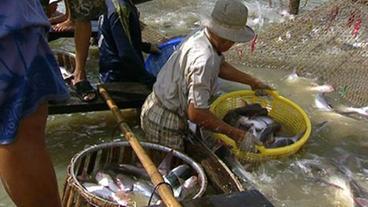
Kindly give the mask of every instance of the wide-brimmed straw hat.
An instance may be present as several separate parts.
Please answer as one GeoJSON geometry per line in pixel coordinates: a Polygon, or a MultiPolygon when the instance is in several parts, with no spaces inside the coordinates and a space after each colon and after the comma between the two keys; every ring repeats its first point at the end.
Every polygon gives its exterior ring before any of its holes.
{"type": "Polygon", "coordinates": [[[225,39],[235,42],[245,42],[249,41],[253,39],[255,35],[254,31],[248,26],[245,24],[247,23],[248,11],[247,7],[241,2],[237,0],[217,0],[217,1],[211,14],[211,16],[203,16],[201,21],[202,25],[206,27],[217,35],[225,39]]]}

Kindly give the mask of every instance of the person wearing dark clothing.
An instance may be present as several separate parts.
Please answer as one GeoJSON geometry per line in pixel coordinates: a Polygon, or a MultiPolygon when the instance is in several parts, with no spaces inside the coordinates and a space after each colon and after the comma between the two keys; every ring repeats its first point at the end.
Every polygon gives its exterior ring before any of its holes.
{"type": "Polygon", "coordinates": [[[152,53],[159,52],[156,46],[152,44],[142,42],[141,29],[139,19],[139,12],[131,0],[105,0],[107,12],[99,18],[99,29],[100,35],[99,40],[100,62],[99,60],[100,72],[100,78],[102,82],[141,82],[151,87],[155,80],[154,76],[147,72],[144,67],[144,60],[142,52],[152,53]]]}

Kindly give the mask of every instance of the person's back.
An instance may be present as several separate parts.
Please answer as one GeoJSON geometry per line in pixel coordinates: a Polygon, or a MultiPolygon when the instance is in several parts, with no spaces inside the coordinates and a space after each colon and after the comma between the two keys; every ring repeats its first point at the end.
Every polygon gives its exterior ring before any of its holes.
{"type": "MultiPolygon", "coordinates": [[[[157,97],[165,107],[185,117],[188,105],[188,100],[195,99],[199,102],[201,102],[191,90],[187,91],[190,87],[189,84],[198,84],[193,82],[192,78],[196,79],[201,82],[196,89],[199,93],[208,95],[208,100],[212,94],[214,94],[217,88],[217,78],[219,71],[221,61],[223,61],[223,55],[216,52],[216,51],[206,37],[206,29],[201,30],[196,32],[185,41],[182,44],[179,49],[175,51],[167,62],[162,68],[154,85],[154,91],[157,97]]],[[[208,102],[204,103],[198,103],[198,105],[208,106],[208,102]]],[[[207,101],[207,98],[202,99],[207,101]]]]}
{"type": "Polygon", "coordinates": [[[138,10],[130,0],[109,0],[106,1],[107,13],[102,16],[99,26],[100,34],[99,42],[100,58],[100,77],[103,82],[132,81],[136,81],[143,82],[149,85],[153,84],[153,78],[144,68],[144,61],[142,53],[142,41],[138,10]]]}

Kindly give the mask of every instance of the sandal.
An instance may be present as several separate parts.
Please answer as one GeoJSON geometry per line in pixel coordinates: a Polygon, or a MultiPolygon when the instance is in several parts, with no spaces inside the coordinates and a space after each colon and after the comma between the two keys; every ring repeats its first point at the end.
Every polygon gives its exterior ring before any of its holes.
{"type": "Polygon", "coordinates": [[[97,94],[95,90],[87,80],[83,80],[78,82],[73,86],[73,87],[77,95],[80,99],[81,101],[85,102],[89,102],[93,101],[97,98],[97,94]]]}

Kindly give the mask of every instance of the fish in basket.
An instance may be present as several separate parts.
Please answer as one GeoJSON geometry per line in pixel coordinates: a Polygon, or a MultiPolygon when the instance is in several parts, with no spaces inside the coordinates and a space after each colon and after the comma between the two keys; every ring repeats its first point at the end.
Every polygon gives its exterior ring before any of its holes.
{"type": "Polygon", "coordinates": [[[290,155],[296,153],[307,141],[311,132],[311,123],[306,113],[296,104],[290,100],[281,96],[275,91],[268,91],[268,96],[256,96],[255,92],[250,90],[243,90],[229,93],[217,98],[211,105],[210,109],[215,115],[234,127],[240,128],[252,134],[263,142],[263,146],[257,144],[255,150],[250,152],[241,150],[233,140],[225,135],[216,133],[214,137],[221,140],[227,144],[232,146],[232,151],[238,158],[252,162],[256,162],[290,155]]]}
{"type": "MultiPolygon", "coordinates": [[[[113,142],[90,147],[78,154],[73,158],[68,170],[68,176],[63,198],[63,205],[67,207],[74,206],[101,206],[105,207],[109,206],[132,206],[136,207],[162,204],[156,187],[152,184],[146,171],[140,164],[136,156],[127,142],[113,142]]],[[[166,185],[169,185],[178,200],[192,199],[200,197],[204,194],[207,186],[207,179],[203,170],[200,165],[186,155],[166,147],[160,145],[141,142],[142,146],[149,152],[153,160],[159,171],[163,176],[166,185]]]]}

